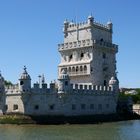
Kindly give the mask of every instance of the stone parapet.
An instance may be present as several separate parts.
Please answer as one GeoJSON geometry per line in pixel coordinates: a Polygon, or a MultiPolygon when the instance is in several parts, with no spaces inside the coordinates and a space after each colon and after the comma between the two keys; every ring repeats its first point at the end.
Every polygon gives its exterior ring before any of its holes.
{"type": "Polygon", "coordinates": [[[79,93],[83,93],[83,92],[91,94],[94,93],[101,93],[101,91],[103,95],[105,92],[105,94],[109,93],[109,94],[113,92],[114,91],[112,87],[108,86],[97,85],[87,84],[71,84],[71,91],[75,91],[76,94],[76,92],[79,93]]]}
{"type": "Polygon", "coordinates": [[[86,28],[90,28],[91,26],[95,26],[99,28],[103,28],[102,29],[110,31],[110,27],[107,25],[105,25],[95,21],[94,20],[92,25],[90,24],[86,21],[85,22],[77,23],[69,23],[68,21],[67,30],[68,31],[73,31],[78,29],[76,28],[81,29],[86,28]]]}
{"type": "Polygon", "coordinates": [[[88,46],[98,45],[112,48],[116,48],[118,51],[118,45],[111,43],[103,41],[97,40],[93,40],[93,41],[89,39],[85,40],[84,40],[72,42],[60,44],[58,44],[58,50],[60,51],[72,49],[84,47],[90,47],[88,46]]]}

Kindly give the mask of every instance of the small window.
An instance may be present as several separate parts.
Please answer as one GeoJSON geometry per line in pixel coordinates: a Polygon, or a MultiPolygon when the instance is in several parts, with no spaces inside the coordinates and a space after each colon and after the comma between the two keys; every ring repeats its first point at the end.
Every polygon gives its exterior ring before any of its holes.
{"type": "Polygon", "coordinates": [[[81,58],[85,57],[84,56],[84,53],[81,53],[81,58]]]}
{"type": "Polygon", "coordinates": [[[81,104],[81,108],[83,111],[86,107],[86,105],[85,104],[81,104]]]}
{"type": "Polygon", "coordinates": [[[13,110],[18,110],[18,105],[16,104],[13,105],[13,110]]]}
{"type": "Polygon", "coordinates": [[[70,61],[73,57],[72,53],[69,57],[69,59],[70,61]]]}
{"type": "Polygon", "coordinates": [[[78,65],[76,68],[76,72],[78,72],[78,65]]]}
{"type": "Polygon", "coordinates": [[[53,104],[49,106],[50,111],[51,110],[54,110],[55,105],[53,104]]]}
{"type": "Polygon", "coordinates": [[[76,105],[74,104],[72,104],[72,110],[76,110],[76,105]]]}
{"type": "Polygon", "coordinates": [[[39,108],[39,105],[35,105],[34,108],[36,110],[40,109],[39,108]]]}
{"type": "Polygon", "coordinates": [[[94,104],[90,104],[90,109],[94,110],[92,109],[94,109],[94,104]]]}
{"type": "Polygon", "coordinates": [[[103,38],[101,38],[100,41],[103,42],[103,38]]]}
{"type": "Polygon", "coordinates": [[[106,54],[104,52],[103,54],[103,59],[107,58],[106,57],[106,54]]]}
{"type": "Polygon", "coordinates": [[[104,70],[102,71],[106,72],[108,69],[108,67],[106,67],[102,69],[104,70]]]}

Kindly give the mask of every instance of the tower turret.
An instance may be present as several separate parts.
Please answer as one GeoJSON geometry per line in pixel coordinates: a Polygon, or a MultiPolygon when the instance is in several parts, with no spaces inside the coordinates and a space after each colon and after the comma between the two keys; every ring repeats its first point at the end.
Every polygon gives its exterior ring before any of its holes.
{"type": "Polygon", "coordinates": [[[63,69],[60,76],[59,75],[58,81],[59,79],[58,88],[58,93],[67,93],[69,91],[70,85],[70,81],[69,76],[66,71],[67,70],[63,69]]]}
{"type": "Polygon", "coordinates": [[[117,94],[119,90],[119,81],[116,76],[114,77],[115,76],[111,77],[110,82],[109,80],[109,85],[117,94]]]}
{"type": "Polygon", "coordinates": [[[67,31],[69,24],[69,23],[66,19],[64,22],[63,33],[64,31],[64,37],[67,37],[68,33],[67,35],[67,31]]]}
{"type": "Polygon", "coordinates": [[[109,22],[108,20],[107,25],[111,32],[113,31],[113,24],[110,20],[109,22]]]}
{"type": "Polygon", "coordinates": [[[30,76],[27,71],[26,68],[27,70],[26,66],[24,66],[23,71],[23,72],[20,77],[19,80],[19,87],[20,91],[25,92],[29,92],[31,89],[31,80],[30,76]]]}

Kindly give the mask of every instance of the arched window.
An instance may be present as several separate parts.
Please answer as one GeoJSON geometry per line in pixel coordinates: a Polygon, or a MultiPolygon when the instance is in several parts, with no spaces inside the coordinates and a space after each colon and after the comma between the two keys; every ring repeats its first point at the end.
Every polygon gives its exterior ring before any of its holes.
{"type": "Polygon", "coordinates": [[[69,69],[69,73],[71,73],[71,67],[69,67],[68,71],[69,69]]]}
{"type": "Polygon", "coordinates": [[[72,73],[76,72],[75,71],[75,67],[72,67],[72,73]]]}
{"type": "Polygon", "coordinates": [[[78,65],[76,68],[76,72],[80,71],[79,70],[78,65]]]}
{"type": "Polygon", "coordinates": [[[22,81],[20,81],[20,85],[23,85],[25,83],[22,81]]]}
{"type": "Polygon", "coordinates": [[[82,72],[83,71],[83,67],[81,65],[80,67],[80,71],[82,72]]]}
{"type": "Polygon", "coordinates": [[[82,52],[80,56],[82,60],[83,56],[84,58],[84,53],[82,52]]]}
{"type": "Polygon", "coordinates": [[[72,53],[69,57],[69,61],[71,61],[73,57],[72,53]]]}
{"type": "Polygon", "coordinates": [[[85,64],[84,69],[85,74],[87,71],[87,66],[85,64]]]}

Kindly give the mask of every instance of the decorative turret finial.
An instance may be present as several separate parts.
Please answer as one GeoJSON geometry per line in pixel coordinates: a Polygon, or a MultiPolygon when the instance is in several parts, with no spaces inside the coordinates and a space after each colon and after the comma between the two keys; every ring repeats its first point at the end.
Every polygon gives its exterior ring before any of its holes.
{"type": "Polygon", "coordinates": [[[92,25],[94,21],[94,17],[92,15],[92,14],[88,16],[88,24],[92,25]]]}
{"type": "Polygon", "coordinates": [[[43,73],[42,75],[42,82],[44,85],[45,81],[45,77],[43,73]]]}
{"type": "Polygon", "coordinates": [[[24,72],[22,72],[26,74],[27,72],[27,68],[24,64],[24,69],[23,67],[24,72]]]}

